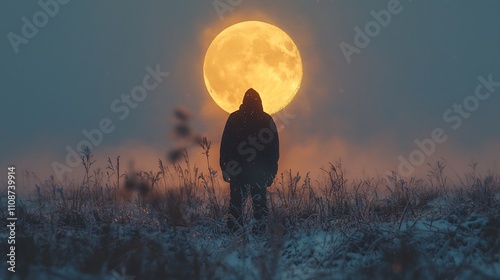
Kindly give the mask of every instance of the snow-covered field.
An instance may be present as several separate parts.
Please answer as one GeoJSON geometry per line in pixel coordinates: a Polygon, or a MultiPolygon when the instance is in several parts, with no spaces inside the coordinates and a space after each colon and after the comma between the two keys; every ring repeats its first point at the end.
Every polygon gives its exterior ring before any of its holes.
{"type": "MultiPolygon", "coordinates": [[[[285,174],[269,189],[271,210],[266,234],[259,236],[252,235],[250,229],[231,235],[225,228],[225,212],[227,205],[227,190],[220,186],[215,171],[207,175],[187,172],[179,165],[176,169],[162,170],[156,180],[146,172],[129,179],[118,189],[109,176],[105,179],[98,174],[75,186],[63,185],[52,180],[38,183],[32,194],[18,200],[18,226],[16,238],[16,274],[8,272],[6,264],[2,263],[2,278],[9,279],[500,279],[500,178],[496,175],[484,176],[464,175],[460,184],[454,184],[437,173],[424,180],[413,179],[406,181],[402,179],[347,181],[338,167],[325,172],[324,180],[315,181],[297,175],[285,174]]],[[[7,241],[7,233],[2,230],[1,239],[7,241]]],[[[7,252],[7,242],[2,242],[2,250],[7,252]]],[[[253,223],[247,216],[249,229],[253,223]]],[[[7,214],[2,210],[3,220],[7,214]]]]}

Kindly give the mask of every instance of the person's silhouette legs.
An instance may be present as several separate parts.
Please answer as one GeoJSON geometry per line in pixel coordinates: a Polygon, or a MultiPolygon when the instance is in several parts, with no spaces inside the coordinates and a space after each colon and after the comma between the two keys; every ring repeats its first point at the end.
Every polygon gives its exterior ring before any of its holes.
{"type": "Polygon", "coordinates": [[[243,227],[243,218],[242,214],[243,208],[243,204],[249,192],[250,192],[252,199],[253,216],[255,220],[255,224],[252,230],[254,234],[260,235],[264,233],[266,228],[265,219],[268,215],[267,198],[267,187],[256,184],[245,184],[234,181],[230,183],[230,199],[229,216],[227,222],[227,228],[233,232],[235,232],[243,227]]]}
{"type": "Polygon", "coordinates": [[[247,192],[247,187],[244,185],[233,180],[230,184],[230,199],[229,216],[227,221],[227,225],[228,229],[235,233],[238,230],[243,227],[243,219],[242,215],[243,201],[245,200],[247,192]]]}
{"type": "Polygon", "coordinates": [[[254,234],[261,235],[265,232],[266,226],[265,218],[266,218],[268,214],[267,199],[267,190],[266,186],[257,184],[252,184],[251,189],[252,202],[253,210],[253,214],[256,223],[252,229],[254,234]]]}

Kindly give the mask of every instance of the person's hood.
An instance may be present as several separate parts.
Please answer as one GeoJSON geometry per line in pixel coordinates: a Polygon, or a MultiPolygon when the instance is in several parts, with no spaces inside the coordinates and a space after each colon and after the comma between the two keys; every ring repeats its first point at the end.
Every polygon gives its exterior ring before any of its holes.
{"type": "Polygon", "coordinates": [[[260,97],[259,93],[252,88],[251,88],[246,91],[246,92],[244,96],[242,104],[240,106],[240,110],[251,111],[255,111],[259,112],[263,111],[262,101],[260,97]]]}

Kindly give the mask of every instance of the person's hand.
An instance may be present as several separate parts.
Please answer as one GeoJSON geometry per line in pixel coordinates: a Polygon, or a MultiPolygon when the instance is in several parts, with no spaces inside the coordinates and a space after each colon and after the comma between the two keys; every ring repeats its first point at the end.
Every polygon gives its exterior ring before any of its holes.
{"type": "Polygon", "coordinates": [[[272,185],[275,178],[275,175],[271,175],[266,181],[266,187],[270,187],[272,185]]]}
{"type": "Polygon", "coordinates": [[[222,171],[223,179],[224,181],[228,183],[230,183],[230,177],[228,173],[224,171],[223,173],[222,171]]]}

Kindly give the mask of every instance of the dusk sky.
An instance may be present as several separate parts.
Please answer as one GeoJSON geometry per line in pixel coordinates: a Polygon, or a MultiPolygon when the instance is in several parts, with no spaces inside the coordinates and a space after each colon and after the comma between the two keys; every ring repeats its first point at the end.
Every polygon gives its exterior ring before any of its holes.
{"type": "MultiPolygon", "coordinates": [[[[172,128],[172,111],[178,105],[191,111],[193,125],[198,133],[212,139],[211,164],[217,168],[220,138],[228,115],[210,97],[203,81],[203,59],[210,42],[218,33],[235,23],[248,20],[259,20],[278,26],[291,37],[299,49],[303,64],[303,80],[297,95],[285,109],[273,116],[280,130],[280,171],[318,172],[320,168],[341,159],[349,175],[378,177],[393,169],[406,176],[425,175],[429,164],[444,159],[452,170],[466,170],[473,159],[481,172],[500,171],[500,16],[500,1],[484,1],[276,1],[225,0],[215,1],[43,1],[39,2],[58,3],[47,8],[51,11],[44,23],[43,8],[37,1],[4,1],[0,10],[1,34],[0,74],[1,78],[0,124],[1,138],[0,161],[3,168],[11,164],[36,173],[43,179],[53,173],[53,162],[66,164],[67,146],[76,149],[78,143],[86,138],[82,132],[98,128],[102,123],[110,131],[93,150],[97,167],[105,168],[106,158],[120,155],[124,163],[135,161],[138,168],[145,170],[155,169],[159,158],[163,159],[174,143],[167,135],[172,128]],[[133,108],[118,110],[124,103],[120,97],[142,83],[145,76],[156,71],[155,87],[133,108]],[[415,173],[401,168],[402,158],[414,167],[415,173]],[[391,17],[381,24],[375,17],[388,13],[391,17]],[[35,32],[24,27],[26,20],[31,24],[38,22],[35,32]]],[[[191,147],[190,151],[195,161],[202,156],[199,147],[191,147]]],[[[71,177],[84,167],[77,166],[74,172],[64,174],[71,177]]],[[[196,162],[204,168],[205,161],[196,162]]]]}

